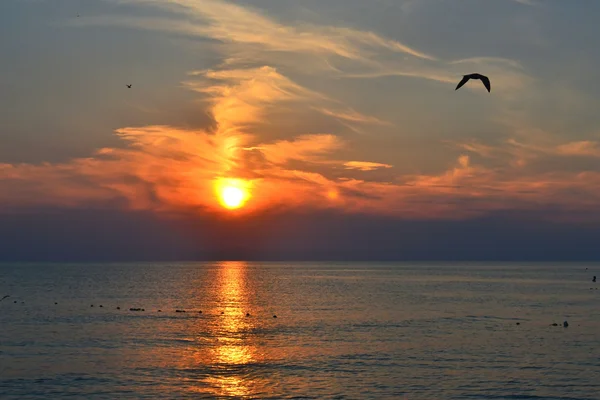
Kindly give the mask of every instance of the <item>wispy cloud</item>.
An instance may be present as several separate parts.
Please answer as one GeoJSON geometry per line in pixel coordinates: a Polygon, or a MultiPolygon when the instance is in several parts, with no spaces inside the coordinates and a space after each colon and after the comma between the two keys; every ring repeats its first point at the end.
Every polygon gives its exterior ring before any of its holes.
{"type": "Polygon", "coordinates": [[[561,155],[580,156],[596,157],[600,157],[600,143],[592,141],[577,141],[560,145],[556,147],[556,152],[561,155]]]}
{"type": "Polygon", "coordinates": [[[521,4],[529,6],[536,6],[540,4],[536,1],[532,0],[510,0],[512,1],[521,4]]]}
{"type": "Polygon", "coordinates": [[[493,74],[499,93],[509,92],[524,85],[528,75],[513,61],[500,58],[483,57],[454,61],[445,61],[394,39],[386,38],[374,32],[339,26],[318,25],[300,22],[289,25],[279,22],[262,11],[223,0],[109,0],[114,2],[160,8],[169,12],[172,16],[159,18],[112,16],[84,18],[73,23],[80,25],[119,25],[151,30],[156,30],[212,39],[219,42],[224,56],[224,66],[231,68],[252,63],[275,65],[284,65],[298,73],[312,73],[317,71],[335,76],[358,78],[373,78],[400,76],[428,79],[444,83],[453,83],[463,74],[465,69],[479,67],[493,74]]]}
{"type": "Polygon", "coordinates": [[[130,18],[112,16],[108,17],[91,17],[77,22],[81,24],[111,24],[131,26],[147,29],[168,31],[211,38],[227,43],[233,43],[248,46],[259,46],[264,50],[321,55],[333,55],[354,60],[366,60],[365,50],[378,48],[431,60],[433,57],[395,40],[386,39],[374,33],[350,29],[345,27],[319,26],[308,24],[301,24],[297,26],[288,26],[277,22],[260,11],[221,0],[167,0],[163,1],[147,0],[112,0],[115,2],[153,6],[164,9],[176,15],[185,16],[188,20],[172,18],[130,18]]]}
{"type": "Polygon", "coordinates": [[[392,168],[392,165],[370,162],[355,161],[352,161],[344,163],[345,169],[355,169],[363,171],[370,171],[375,170],[381,168],[392,168]]]}

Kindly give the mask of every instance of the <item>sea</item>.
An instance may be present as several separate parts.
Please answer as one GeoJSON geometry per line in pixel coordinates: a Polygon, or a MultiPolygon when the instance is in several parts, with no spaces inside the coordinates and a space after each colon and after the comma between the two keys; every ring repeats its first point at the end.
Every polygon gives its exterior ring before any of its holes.
{"type": "Polygon", "coordinates": [[[0,264],[0,297],[10,295],[0,302],[0,399],[296,399],[600,399],[600,292],[591,277],[600,274],[599,264],[456,263],[286,262],[228,262],[61,264],[0,264]]]}

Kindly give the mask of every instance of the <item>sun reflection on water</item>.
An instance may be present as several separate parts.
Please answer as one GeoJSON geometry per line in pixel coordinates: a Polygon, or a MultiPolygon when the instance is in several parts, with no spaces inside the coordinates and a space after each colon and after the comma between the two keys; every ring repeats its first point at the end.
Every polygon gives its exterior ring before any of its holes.
{"type": "Polygon", "coordinates": [[[255,289],[252,285],[252,279],[248,279],[249,267],[246,262],[221,262],[211,267],[208,275],[202,274],[202,281],[192,282],[189,286],[191,290],[184,295],[191,297],[203,297],[206,305],[211,304],[209,308],[203,307],[202,313],[195,312],[190,307],[189,311],[169,317],[166,312],[157,314],[156,318],[160,318],[161,324],[155,327],[155,334],[173,344],[169,346],[153,346],[150,351],[144,352],[144,364],[153,364],[161,371],[171,369],[176,372],[173,378],[174,385],[184,393],[205,396],[212,398],[256,398],[256,394],[265,395],[270,392],[269,381],[257,366],[264,363],[267,357],[257,337],[256,328],[264,324],[260,318],[260,312],[254,303],[255,289]],[[245,316],[249,312],[251,316],[245,316]]]}
{"type": "Polygon", "coordinates": [[[214,333],[217,343],[211,349],[212,363],[221,371],[217,376],[209,377],[209,383],[222,389],[220,395],[237,396],[248,396],[252,392],[249,384],[252,379],[244,366],[258,361],[255,346],[250,343],[248,331],[253,327],[252,317],[244,317],[249,310],[248,292],[246,283],[247,263],[243,262],[223,262],[219,264],[218,281],[218,302],[222,307],[220,316],[214,326],[214,333]]]}

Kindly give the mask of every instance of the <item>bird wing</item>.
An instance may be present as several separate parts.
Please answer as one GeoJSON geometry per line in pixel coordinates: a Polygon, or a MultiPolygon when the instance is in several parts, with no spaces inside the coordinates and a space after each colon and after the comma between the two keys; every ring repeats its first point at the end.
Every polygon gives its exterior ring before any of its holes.
{"type": "Polygon", "coordinates": [[[470,77],[468,76],[464,76],[462,80],[460,81],[455,89],[456,90],[457,90],[461,87],[468,81],[469,81],[470,77]]]}
{"type": "Polygon", "coordinates": [[[485,76],[481,76],[481,78],[480,78],[482,82],[488,91],[489,92],[491,92],[491,84],[489,78],[485,76]]]}

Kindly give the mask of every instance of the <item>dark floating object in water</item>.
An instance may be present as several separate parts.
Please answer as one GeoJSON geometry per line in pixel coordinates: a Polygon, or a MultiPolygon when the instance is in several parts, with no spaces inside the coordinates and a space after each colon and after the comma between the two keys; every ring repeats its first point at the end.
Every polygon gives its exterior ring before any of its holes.
{"type": "Polygon", "coordinates": [[[17,302],[15,299],[14,303],[16,304],[17,302]]]}
{"type": "Polygon", "coordinates": [[[273,318],[277,318],[277,315],[273,315],[273,318]]]}
{"type": "Polygon", "coordinates": [[[93,303],[91,306],[90,304],[90,307],[94,307],[93,303]]]}
{"type": "Polygon", "coordinates": [[[250,313],[246,313],[246,317],[250,317],[250,313]]]}
{"type": "Polygon", "coordinates": [[[142,307],[141,311],[145,311],[144,307],[143,309],[142,307]]]}
{"type": "Polygon", "coordinates": [[[199,314],[203,314],[202,313],[201,309],[200,311],[198,311],[199,314]]]}
{"type": "Polygon", "coordinates": [[[553,323],[552,326],[558,326],[558,324],[557,323],[553,323]]]}
{"type": "Polygon", "coordinates": [[[516,322],[516,325],[520,325],[520,322],[516,322]]]}
{"type": "Polygon", "coordinates": [[[144,309],[140,308],[131,308],[128,310],[133,311],[145,311],[144,309]]]}
{"type": "Polygon", "coordinates": [[[118,310],[120,310],[120,307],[118,306],[115,308],[118,310]]]}
{"type": "Polygon", "coordinates": [[[156,311],[158,312],[163,312],[160,310],[160,309],[156,311]]]}
{"type": "Polygon", "coordinates": [[[221,315],[224,315],[225,314],[223,310],[221,313],[221,315]]]}
{"type": "Polygon", "coordinates": [[[175,312],[178,313],[184,313],[187,311],[183,310],[176,309],[175,312]]]}
{"type": "Polygon", "coordinates": [[[593,276],[592,282],[596,282],[596,276],[593,276]]]}
{"type": "Polygon", "coordinates": [[[53,303],[56,305],[59,303],[55,302],[53,303]]]}
{"type": "Polygon", "coordinates": [[[103,306],[104,305],[100,305],[98,306],[102,308],[103,306]]]}
{"type": "Polygon", "coordinates": [[[563,327],[565,327],[565,328],[569,326],[568,322],[566,321],[563,322],[563,327]]]}

